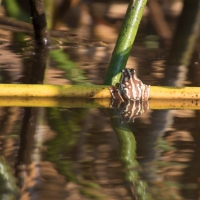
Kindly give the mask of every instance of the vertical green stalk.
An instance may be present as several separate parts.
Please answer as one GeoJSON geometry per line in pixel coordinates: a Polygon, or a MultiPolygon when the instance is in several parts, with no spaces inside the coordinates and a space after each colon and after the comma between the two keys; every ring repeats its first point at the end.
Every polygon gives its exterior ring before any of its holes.
{"type": "Polygon", "coordinates": [[[104,81],[104,84],[109,85],[114,85],[119,82],[120,76],[121,76],[120,72],[125,68],[131,49],[138,29],[147,0],[130,0],[130,2],[126,13],[125,18],[120,31],[112,56],[108,69],[106,77],[104,81]]]}
{"type": "MultiPolygon", "coordinates": [[[[116,45],[114,49],[110,63],[108,69],[104,84],[110,85],[110,84],[114,85],[119,82],[120,77],[122,69],[124,69],[126,65],[133,43],[137,32],[144,8],[146,4],[147,0],[134,0],[136,1],[131,0],[128,7],[125,18],[120,31],[116,45]]],[[[125,180],[129,183],[135,185],[135,190],[136,194],[129,191],[134,199],[134,195],[136,195],[139,199],[143,200],[147,200],[152,199],[150,195],[147,191],[147,184],[143,181],[138,179],[139,175],[135,168],[139,165],[138,164],[135,158],[136,152],[136,143],[135,138],[128,125],[120,122],[120,117],[118,112],[113,109],[108,111],[110,118],[112,127],[116,133],[119,143],[119,160],[123,163],[125,171],[125,180]]]]}

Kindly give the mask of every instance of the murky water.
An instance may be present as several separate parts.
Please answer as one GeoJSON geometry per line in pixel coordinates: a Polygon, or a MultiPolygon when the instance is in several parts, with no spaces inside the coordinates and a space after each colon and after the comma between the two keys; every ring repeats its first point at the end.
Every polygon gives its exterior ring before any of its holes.
{"type": "MultiPolygon", "coordinates": [[[[49,99],[41,100],[0,98],[0,143],[1,149],[0,166],[0,194],[2,199],[57,199],[81,200],[91,199],[122,200],[137,199],[171,199],[187,199],[194,200],[199,199],[199,189],[200,166],[199,152],[200,139],[199,132],[200,120],[199,110],[155,110],[151,109],[151,101],[149,110],[134,120],[134,123],[121,123],[119,113],[114,109],[103,108],[93,101],[85,100],[74,101],[65,99],[61,101],[49,99]]],[[[71,38],[70,42],[63,39],[54,39],[50,48],[36,48],[31,40],[21,41],[6,39],[2,36],[0,48],[0,83],[60,84],[102,84],[114,45],[88,40],[79,40],[71,38]]],[[[193,45],[193,52],[188,51],[178,52],[169,48],[169,44],[159,40],[147,18],[144,18],[127,66],[136,69],[138,75],[145,84],[158,85],[199,86],[199,50],[193,45]],[[186,61],[182,59],[186,55],[190,55],[186,61]],[[171,59],[176,52],[176,58],[171,59]]],[[[174,49],[178,45],[170,40],[174,49]]],[[[187,50],[188,42],[183,47],[187,50]]]]}

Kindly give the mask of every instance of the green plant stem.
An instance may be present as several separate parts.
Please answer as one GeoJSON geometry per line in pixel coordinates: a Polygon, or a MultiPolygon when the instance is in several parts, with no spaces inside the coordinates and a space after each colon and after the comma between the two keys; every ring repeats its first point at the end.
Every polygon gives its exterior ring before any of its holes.
{"type": "MultiPolygon", "coordinates": [[[[135,38],[138,28],[142,15],[147,0],[134,0],[136,1],[131,0],[129,4],[123,24],[115,47],[112,56],[105,79],[104,84],[109,85],[115,85],[120,81],[121,72],[125,67],[135,38]]],[[[151,199],[150,195],[146,192],[147,190],[147,186],[145,182],[138,180],[138,172],[134,169],[138,164],[135,158],[136,144],[135,139],[133,134],[130,130],[128,125],[120,122],[120,118],[119,113],[115,110],[117,109],[108,110],[108,112],[111,120],[111,124],[113,128],[116,133],[119,143],[119,160],[123,163],[125,170],[124,179],[129,183],[134,183],[135,187],[136,195],[139,199],[144,200],[151,199]]],[[[134,195],[130,189],[131,188],[127,188],[133,198],[135,198],[135,193],[134,195]]]]}
{"type": "Polygon", "coordinates": [[[132,46],[141,20],[143,11],[146,4],[147,0],[134,0],[136,1],[131,0],[128,7],[123,24],[122,25],[119,36],[118,37],[116,45],[113,52],[112,56],[105,79],[104,84],[109,85],[111,84],[114,85],[119,82],[119,81],[121,74],[122,69],[124,69],[126,65],[132,46]]]}

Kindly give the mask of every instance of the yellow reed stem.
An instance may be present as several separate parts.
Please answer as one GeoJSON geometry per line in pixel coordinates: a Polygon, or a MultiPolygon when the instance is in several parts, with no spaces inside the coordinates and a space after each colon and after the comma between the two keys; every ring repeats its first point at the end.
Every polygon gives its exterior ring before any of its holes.
{"type": "Polygon", "coordinates": [[[197,100],[195,99],[200,99],[200,87],[176,87],[158,86],[151,86],[150,89],[150,99],[192,99],[197,100]]]}
{"type": "MultiPolygon", "coordinates": [[[[63,86],[55,85],[38,85],[18,84],[0,84],[0,97],[54,97],[77,98],[111,98],[111,94],[109,90],[109,86],[103,85],[92,85],[88,86],[82,85],[61,85],[63,86]]],[[[154,86],[150,86],[150,99],[194,99],[192,100],[200,99],[200,87],[184,87],[180,88],[176,87],[154,86]]]]}
{"type": "Polygon", "coordinates": [[[108,86],[96,85],[85,86],[83,85],[39,85],[19,84],[0,84],[0,97],[57,97],[78,98],[111,98],[111,95],[108,86]]]}

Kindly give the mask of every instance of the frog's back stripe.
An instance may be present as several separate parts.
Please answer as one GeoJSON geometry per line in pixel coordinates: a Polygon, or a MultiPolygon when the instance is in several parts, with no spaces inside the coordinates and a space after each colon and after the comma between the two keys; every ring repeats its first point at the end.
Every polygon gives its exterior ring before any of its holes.
{"type": "Polygon", "coordinates": [[[135,72],[135,69],[125,68],[126,69],[122,70],[122,76],[120,84],[120,91],[124,99],[135,100],[142,100],[147,101],[149,97],[150,90],[150,86],[143,84],[143,83],[137,76],[135,72]]]}

